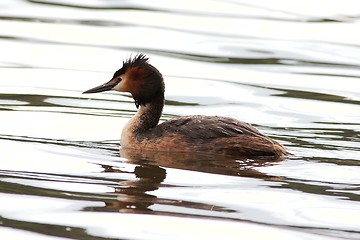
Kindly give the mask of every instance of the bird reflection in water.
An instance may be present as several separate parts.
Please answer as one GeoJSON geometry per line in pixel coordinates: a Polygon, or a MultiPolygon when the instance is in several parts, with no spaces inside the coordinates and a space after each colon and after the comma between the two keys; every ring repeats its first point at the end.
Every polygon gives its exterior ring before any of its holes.
{"type": "MultiPolygon", "coordinates": [[[[137,179],[126,180],[120,181],[118,187],[115,187],[116,201],[107,201],[106,204],[107,211],[117,211],[131,213],[147,213],[152,212],[150,206],[156,204],[167,205],[206,210],[228,212],[232,210],[222,208],[224,207],[200,203],[164,199],[160,199],[151,192],[167,186],[162,185],[166,177],[166,169],[168,168],[231,176],[236,176],[257,178],[276,181],[281,178],[261,173],[254,168],[271,165],[276,163],[272,157],[269,161],[263,158],[257,159],[253,158],[251,159],[247,158],[234,160],[228,157],[201,153],[177,152],[167,152],[120,148],[120,157],[126,159],[128,163],[137,165],[132,173],[137,179]]],[[[112,166],[102,165],[104,172],[108,172],[129,173],[112,166]]]]}

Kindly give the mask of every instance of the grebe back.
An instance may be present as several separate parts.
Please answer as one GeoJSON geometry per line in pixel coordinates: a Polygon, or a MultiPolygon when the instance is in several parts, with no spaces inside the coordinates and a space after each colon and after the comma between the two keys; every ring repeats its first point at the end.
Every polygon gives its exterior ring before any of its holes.
{"type": "Polygon", "coordinates": [[[120,141],[123,148],[143,149],[165,151],[192,152],[203,152],[238,157],[266,157],[279,158],[289,155],[284,146],[261,133],[249,124],[232,118],[215,116],[203,116],[197,115],[174,118],[159,124],[158,123],[161,116],[164,104],[164,97],[165,87],[162,75],[155,67],[148,63],[148,58],[143,54],[138,54],[133,58],[123,62],[123,66],[115,72],[111,80],[104,84],[86,91],[83,93],[96,93],[111,90],[115,90],[121,92],[129,92],[135,101],[135,105],[139,109],[136,115],[123,128],[120,141]]]}

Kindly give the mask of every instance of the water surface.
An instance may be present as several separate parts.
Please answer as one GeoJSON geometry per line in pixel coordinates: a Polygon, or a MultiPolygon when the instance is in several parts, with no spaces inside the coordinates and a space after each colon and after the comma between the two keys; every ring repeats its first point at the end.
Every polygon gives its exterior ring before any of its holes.
{"type": "Polygon", "coordinates": [[[313,1],[171,1],[127,1],[5,0],[0,3],[0,148],[2,155],[0,162],[0,233],[3,239],[239,239],[360,239],[360,143],[360,84],[359,14],[358,1],[331,1],[321,8],[313,1]],[[257,161],[253,159],[225,159],[205,154],[173,154],[119,150],[119,140],[122,127],[137,111],[130,95],[111,92],[91,95],[81,95],[83,91],[108,81],[123,60],[139,52],[147,53],[151,63],[161,70],[166,80],[166,104],[161,121],[177,116],[195,114],[229,116],[251,123],[266,134],[283,143],[294,155],[281,162],[257,161]]]}

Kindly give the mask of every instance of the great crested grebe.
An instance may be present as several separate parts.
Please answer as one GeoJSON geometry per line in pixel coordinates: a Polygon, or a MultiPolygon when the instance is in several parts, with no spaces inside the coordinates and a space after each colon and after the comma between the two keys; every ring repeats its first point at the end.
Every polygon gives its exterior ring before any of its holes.
{"type": "Polygon", "coordinates": [[[111,90],[115,90],[121,92],[130,92],[135,102],[136,107],[140,108],[137,113],[126,125],[122,131],[120,144],[123,148],[127,148],[164,151],[189,152],[203,152],[230,156],[235,157],[270,157],[277,158],[289,155],[284,146],[264,135],[249,124],[232,118],[215,116],[185,116],[171,119],[158,125],[159,120],[162,114],[165,99],[164,96],[165,87],[162,75],[155,67],[148,63],[148,58],[143,54],[138,54],[133,58],[123,62],[123,66],[115,72],[111,80],[104,84],[86,91],[83,93],[96,93],[111,90]]]}

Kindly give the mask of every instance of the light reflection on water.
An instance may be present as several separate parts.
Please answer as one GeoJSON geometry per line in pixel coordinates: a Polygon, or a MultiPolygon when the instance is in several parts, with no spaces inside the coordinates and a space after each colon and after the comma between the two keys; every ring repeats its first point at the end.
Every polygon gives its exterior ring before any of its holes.
{"type": "Polygon", "coordinates": [[[0,149],[2,153],[0,172],[0,231],[2,236],[34,238],[105,239],[109,238],[146,239],[192,238],[201,239],[236,239],[240,236],[253,239],[330,239],[337,238],[358,239],[360,234],[359,124],[359,37],[355,32],[359,26],[359,12],[355,1],[334,1],[325,8],[316,8],[313,1],[288,2],[284,1],[173,1],[170,5],[163,1],[150,2],[144,1],[8,1],[1,2],[0,15],[0,111],[0,149]],[[271,163],[252,159],[235,160],[200,154],[173,154],[119,150],[118,143],[122,127],[137,111],[129,94],[108,93],[85,96],[81,92],[108,80],[124,59],[140,51],[149,55],[152,64],[161,70],[166,80],[166,104],[162,121],[174,116],[196,114],[230,116],[253,124],[263,132],[284,143],[294,155],[285,161],[271,163]]]}

